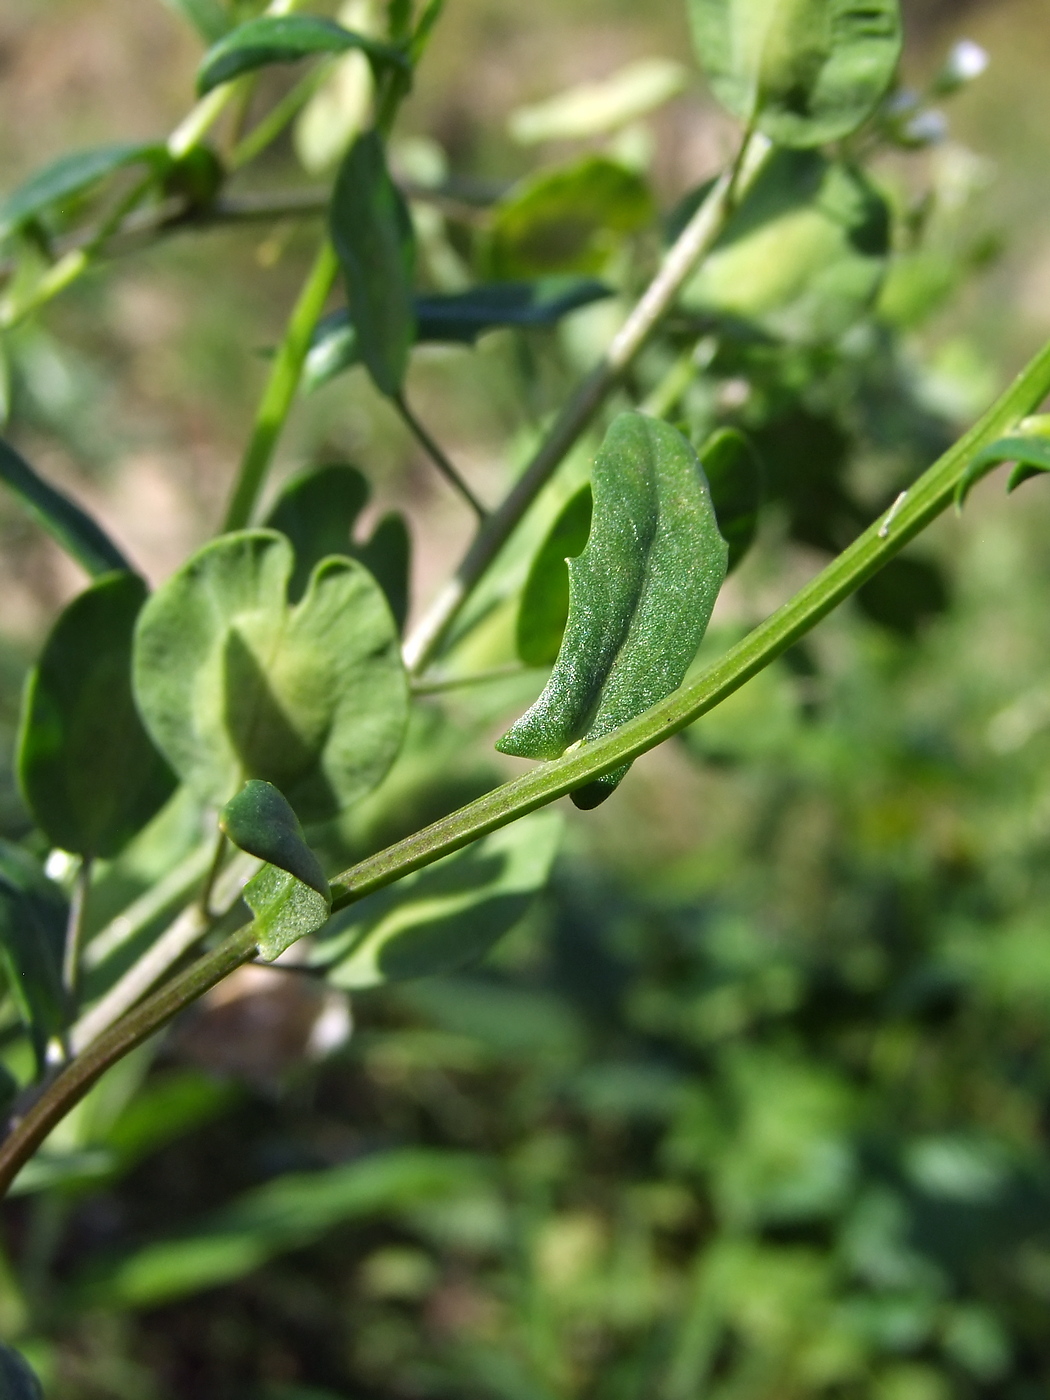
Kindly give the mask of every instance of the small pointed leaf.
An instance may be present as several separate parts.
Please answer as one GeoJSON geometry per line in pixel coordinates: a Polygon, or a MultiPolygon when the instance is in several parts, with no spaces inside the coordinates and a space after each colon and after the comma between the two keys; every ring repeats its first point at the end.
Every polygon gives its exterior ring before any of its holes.
{"type": "Polygon", "coordinates": [[[331,894],[322,895],[314,888],[282,869],[268,863],[245,887],[243,897],[254,916],[254,929],[260,954],[264,961],[272,962],[298,940],[319,930],[328,921],[331,905],[331,894]]]}
{"type": "Polygon", "coordinates": [[[956,489],[955,497],[957,506],[961,507],[975,484],[996,467],[1007,462],[1017,463],[1009,478],[1007,490],[1011,492],[1026,480],[1050,470],[1050,435],[1043,434],[1023,435],[1019,434],[998,440],[977,453],[969,464],[956,489]]]}
{"type": "Polygon", "coordinates": [[[750,548],[756,533],[762,494],[762,473],[758,457],[747,438],[736,429],[723,429],[716,432],[698,451],[708,481],[719,530],[729,547],[727,572],[731,573],[739,564],[750,548]]]}
{"type": "MultiPolygon", "coordinates": [[[[555,759],[577,741],[599,739],[677,690],[703,636],[726,572],[728,549],[719,532],[704,472],[689,442],[668,424],[631,412],[621,414],[611,425],[593,471],[594,513],[590,538],[582,554],[570,562],[570,612],[562,645],[547,687],[532,707],[496,745],[502,752],[539,759],[555,759]]],[[[593,806],[612,793],[627,767],[589,784],[572,796],[578,806],[593,806]]]]}
{"type": "Polygon", "coordinates": [[[519,658],[528,666],[550,665],[556,660],[569,614],[569,575],[568,560],[579,555],[585,547],[590,532],[593,504],[591,487],[588,483],[572,496],[559,515],[532,563],[522,594],[516,629],[516,641],[519,658]]]}
{"type": "Polygon", "coordinates": [[[316,54],[338,54],[353,49],[361,50],[377,66],[406,67],[407,60],[403,52],[392,46],[347,29],[331,20],[309,15],[265,16],[247,21],[217,40],[203,57],[197,76],[197,91],[202,96],[218,85],[246,73],[268,65],[291,62],[316,54]]]}
{"type": "Polygon", "coordinates": [[[171,164],[172,158],[164,145],[154,142],[115,144],[64,156],[37,172],[0,203],[0,241],[70,200],[80,195],[107,177],[130,165],[146,164],[162,175],[171,164]]]}
{"type": "Polygon", "coordinates": [[[231,841],[241,849],[294,876],[326,899],[330,897],[328,884],[317,856],[306,842],[301,826],[293,810],[278,788],[262,780],[252,779],[223,809],[219,825],[231,841]]]}

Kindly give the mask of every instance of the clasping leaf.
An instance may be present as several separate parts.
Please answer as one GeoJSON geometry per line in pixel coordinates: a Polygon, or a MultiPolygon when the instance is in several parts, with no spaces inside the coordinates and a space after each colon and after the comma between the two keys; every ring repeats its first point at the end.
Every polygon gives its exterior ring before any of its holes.
{"type": "Polygon", "coordinates": [[[979,451],[968,465],[956,488],[955,497],[957,507],[962,506],[974,485],[997,466],[1007,462],[1016,464],[1008,480],[1007,491],[1011,492],[1031,477],[1050,471],[1050,419],[1034,419],[1021,424],[1018,433],[996,441],[979,451]]]}

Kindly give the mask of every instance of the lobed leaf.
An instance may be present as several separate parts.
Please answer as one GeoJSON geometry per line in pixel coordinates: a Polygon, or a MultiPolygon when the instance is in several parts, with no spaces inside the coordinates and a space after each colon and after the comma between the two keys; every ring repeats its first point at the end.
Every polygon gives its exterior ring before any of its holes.
{"type": "Polygon", "coordinates": [[[63,609],[48,637],[40,659],[27,680],[16,754],[18,781],[30,812],[53,846],[87,857],[113,858],[160,809],[175,789],[176,779],[153,745],[138,715],[131,689],[132,642],[135,622],[149,592],[143,580],[133,573],[124,572],[105,575],[63,609]]]}
{"type": "Polygon", "coordinates": [[[306,841],[299,821],[290,805],[278,789],[265,781],[253,779],[225,806],[220,816],[220,827],[230,840],[241,849],[288,873],[315,891],[326,901],[330,900],[329,886],[317,857],[306,841]]]}
{"type": "Polygon", "coordinates": [[[1000,439],[978,452],[969,464],[956,489],[955,498],[957,506],[961,507],[974,485],[996,467],[1013,461],[1016,465],[1009,478],[1007,488],[1010,493],[1026,480],[1050,470],[1050,435],[1044,434],[1020,434],[1000,439]]]}
{"type": "MultiPolygon", "coordinates": [[[[596,460],[593,473],[594,511],[590,538],[582,554],[569,562],[570,604],[567,627],[551,678],[535,705],[497,742],[499,751],[529,758],[554,759],[575,743],[599,738],[640,714],[678,688],[701,640],[725,576],[728,552],[718,528],[707,482],[696,454],[681,434],[665,423],[629,411],[615,418],[596,460]]],[[[595,806],[613,791],[627,770],[626,766],[572,794],[577,806],[595,806]]]]}
{"type": "Polygon", "coordinates": [[[415,264],[415,243],[410,214],[402,196],[389,175],[381,137],[374,129],[356,139],[340,166],[333,189],[330,211],[331,236],[343,273],[356,333],[358,352],[379,390],[389,397],[395,397],[401,390],[416,329],[412,289],[415,264]]]}
{"type": "Polygon", "coordinates": [[[903,40],[899,0],[690,0],[690,15],[697,54],[718,99],[745,124],[757,126],[779,146],[801,148],[821,145],[847,137],[867,120],[890,87],[896,72],[903,40]]]}
{"type": "Polygon", "coordinates": [[[97,523],[75,503],[47,482],[4,440],[0,438],[0,478],[18,497],[29,512],[54,540],[91,575],[98,576],[114,571],[131,571],[131,566],[119,549],[97,523]]]}
{"type": "Polygon", "coordinates": [[[383,778],[400,746],[407,717],[407,687],[395,623],[379,586],[365,568],[351,559],[326,558],[315,566],[301,601],[289,606],[288,587],[295,565],[291,544],[274,530],[253,530],[225,535],[202,548],[145,604],[136,633],[133,674],[135,696],[149,732],[176,771],[201,798],[221,807],[250,777],[270,781],[285,794],[301,821],[328,819],[365,794],[383,778]]]}
{"type": "Polygon", "coordinates": [[[139,143],[114,144],[63,156],[36,173],[9,195],[0,205],[0,240],[9,237],[45,214],[86,191],[119,170],[135,164],[146,164],[162,175],[170,166],[173,159],[163,143],[139,143]]]}
{"type": "Polygon", "coordinates": [[[63,889],[47,877],[39,864],[22,848],[0,840],[0,956],[13,1000],[33,1044],[39,1073],[44,1071],[47,1043],[64,1030],[68,1022],[68,1004],[61,977],[68,905],[63,889]]]}
{"type": "Polygon", "coordinates": [[[516,645],[519,658],[527,666],[541,666],[553,664],[558,654],[569,613],[569,559],[578,556],[586,545],[591,527],[593,500],[591,487],[588,483],[572,496],[559,515],[532,562],[522,593],[516,628],[516,645]]]}
{"type": "Polygon", "coordinates": [[[712,435],[699,450],[698,454],[708,481],[719,531],[728,546],[727,573],[731,573],[739,564],[750,548],[757,530],[759,509],[762,498],[762,468],[756,452],[744,434],[734,429],[721,429],[712,435]]]}
{"type": "Polygon", "coordinates": [[[560,841],[563,825],[559,813],[541,812],[524,817],[336,914],[328,923],[311,954],[311,963],[329,968],[328,979],[336,986],[349,990],[452,971],[480,958],[524,917],[536,895],[545,887],[560,841]]]}
{"type": "Polygon", "coordinates": [[[310,15],[288,15],[284,16],[263,16],[247,21],[219,38],[203,57],[197,73],[197,90],[200,95],[243,74],[271,64],[288,63],[316,54],[338,54],[353,49],[363,52],[375,66],[407,67],[407,59],[400,49],[343,27],[332,20],[310,15]]]}

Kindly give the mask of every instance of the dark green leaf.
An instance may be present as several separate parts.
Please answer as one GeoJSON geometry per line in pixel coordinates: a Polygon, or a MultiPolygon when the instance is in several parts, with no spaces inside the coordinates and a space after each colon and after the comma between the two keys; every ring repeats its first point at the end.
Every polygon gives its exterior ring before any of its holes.
{"type": "Polygon", "coordinates": [[[781,147],[815,147],[850,135],[871,115],[893,81],[903,40],[899,0],[690,0],[690,12],[697,53],[719,100],[744,123],[756,125],[781,147]]]}
{"type": "Polygon", "coordinates": [[[590,532],[593,502],[590,484],[579,490],[566,504],[534,559],[522,593],[516,628],[516,644],[519,657],[528,667],[550,665],[556,660],[569,614],[569,575],[568,560],[579,555],[585,546],[590,532]]]}
{"type": "Polygon", "coordinates": [[[202,211],[212,204],[222,186],[226,173],[222,162],[216,152],[208,145],[196,144],[171,165],[164,179],[163,186],[165,194],[182,198],[192,211],[202,211]]]}
{"type": "Polygon", "coordinates": [[[521,182],[494,207],[486,255],[489,275],[497,279],[527,278],[553,273],[599,273],[625,236],[644,228],[654,218],[654,206],[647,186],[637,173],[605,156],[587,156],[569,165],[541,171],[521,182]]]}
{"type": "Polygon", "coordinates": [[[82,194],[91,187],[121,169],[134,164],[148,164],[160,174],[171,164],[171,157],[164,145],[156,143],[123,143],[63,156],[34,175],[0,203],[0,241],[71,199],[82,194]]]}
{"type": "Polygon", "coordinates": [[[320,894],[316,889],[276,866],[268,864],[245,886],[243,897],[254,916],[253,928],[261,958],[266,961],[273,961],[300,939],[320,929],[328,919],[331,906],[331,893],[320,894]]]}
{"type": "Polygon", "coordinates": [[[0,1397],[4,1400],[44,1400],[44,1393],[39,1381],[24,1358],[12,1348],[0,1343],[0,1397]]]}
{"type": "Polygon", "coordinates": [[[155,749],[138,716],[131,690],[131,660],[134,625],[148,592],[139,576],[125,572],[106,575],[68,604],[51,631],[38,664],[30,674],[25,693],[17,753],[18,779],[29,810],[53,846],[85,856],[114,857],[162,806],[176,787],[175,777],[155,749]]]}
{"type": "Polygon", "coordinates": [[[310,957],[313,964],[330,967],[329,978],[338,988],[351,989],[448,972],[480,958],[524,917],[537,893],[545,886],[560,841],[562,822],[558,813],[542,812],[523,818],[333,916],[310,957]]]}
{"type": "MultiPolygon", "coordinates": [[[[570,613],[561,649],[546,689],[534,705],[497,743],[502,752],[540,759],[556,759],[573,743],[600,738],[659,702],[679,686],[703,636],[726,572],[727,546],[720,536],[704,472],[690,444],[670,425],[633,412],[621,414],[611,425],[593,471],[594,513],[590,537],[584,552],[570,563],[570,613]]],[[[626,766],[573,794],[578,806],[594,806],[611,793],[626,771],[626,766]]]]}
{"type": "Polygon", "coordinates": [[[148,600],[137,629],[134,663],[134,693],[149,731],[178,774],[204,799],[223,806],[248,778],[263,778],[281,789],[302,821],[324,820],[360,798],[381,780],[401,745],[407,713],[407,688],[394,621],[382,592],[368,571],[351,559],[327,558],[315,567],[302,600],[291,608],[286,597],[295,559],[288,539],[272,530],[231,533],[205,546],[148,600]]]}
{"type": "Polygon", "coordinates": [[[394,397],[401,389],[416,328],[412,291],[415,262],[415,243],[409,211],[387,170],[382,141],[378,133],[370,130],[355,141],[341,165],[333,189],[330,216],[332,238],[344,276],[361,358],[381,393],[394,397]]]}
{"type": "Polygon", "coordinates": [[[59,491],[44,481],[8,443],[0,438],[0,478],[19,498],[34,518],[64,550],[80,563],[89,574],[97,576],[117,570],[130,571],[131,566],[117,547],[91,517],[59,491]]]}
{"type": "Polygon", "coordinates": [[[307,15],[265,16],[245,22],[218,40],[203,57],[197,76],[198,94],[203,95],[213,88],[244,73],[277,63],[289,63],[317,53],[336,54],[355,49],[364,52],[374,65],[404,67],[408,61],[401,50],[345,28],[331,20],[307,15]]]}
{"type": "Polygon", "coordinates": [[[328,884],[318,858],[306,842],[301,826],[291,806],[277,788],[263,780],[253,779],[225,806],[220,817],[220,826],[232,842],[241,849],[294,876],[326,899],[330,897],[328,884]]]}
{"type": "Polygon", "coordinates": [[[351,464],[335,463],[304,471],[291,479],[282,490],[266,522],[269,527],[280,531],[290,539],[297,559],[289,591],[290,601],[299,601],[312,570],[323,557],[342,555],[357,559],[373,574],[386,596],[400,631],[407,615],[411,548],[407,525],[402,517],[394,512],[381,518],[368,542],[356,543],[352,538],[354,527],[371,491],[365,477],[351,464]]]}
{"type": "Polygon", "coordinates": [[[62,1032],[67,1024],[68,1003],[62,986],[61,971],[68,911],[67,900],[61,888],[46,877],[38,863],[19,847],[0,840],[0,956],[19,1015],[30,1032],[40,1071],[44,1067],[47,1042],[62,1032]]]}
{"type": "Polygon", "coordinates": [[[214,44],[230,31],[233,22],[221,0],[163,0],[166,5],[185,19],[206,43],[214,44]]]}
{"type": "Polygon", "coordinates": [[[719,530],[729,548],[727,572],[732,572],[750,549],[756,533],[762,494],[762,470],[757,455],[747,438],[737,430],[723,429],[717,432],[700,448],[698,453],[708,481],[719,530]]]}
{"type": "Polygon", "coordinates": [[[1017,464],[1008,481],[1008,490],[1012,491],[1027,479],[1050,470],[1050,436],[1044,434],[1028,436],[1019,434],[996,441],[976,454],[968,466],[956,489],[955,497],[957,505],[961,506],[975,484],[996,467],[1008,461],[1017,464]]]}

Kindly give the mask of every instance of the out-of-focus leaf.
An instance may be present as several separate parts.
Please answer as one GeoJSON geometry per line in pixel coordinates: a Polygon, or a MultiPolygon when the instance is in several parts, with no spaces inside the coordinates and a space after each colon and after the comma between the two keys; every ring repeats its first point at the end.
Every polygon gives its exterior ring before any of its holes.
{"type": "Polygon", "coordinates": [[[859,606],[873,621],[903,636],[911,638],[917,635],[924,624],[945,611],[951,601],[944,575],[934,561],[905,555],[893,559],[859,589],[856,596],[859,606]]]}
{"type": "Polygon", "coordinates": [[[253,779],[223,808],[219,825],[231,841],[241,849],[296,877],[326,899],[330,896],[328,883],[317,857],[307,843],[300,824],[291,806],[277,788],[263,780],[253,779]]]}
{"type": "Polygon", "coordinates": [[[0,478],[18,497],[34,518],[70,556],[77,560],[89,574],[97,576],[117,570],[130,571],[131,566],[117,547],[90,516],[63,494],[43,480],[9,444],[0,439],[0,478]]]}
{"type": "Polygon", "coordinates": [[[876,297],[885,271],[889,245],[889,214],[884,200],[861,172],[812,152],[780,151],[773,156],[698,273],[687,284],[680,301],[681,308],[695,313],[743,318],[791,342],[820,342],[840,336],[866,311],[876,297]]]}
{"type": "Polygon", "coordinates": [[[54,626],[26,686],[17,751],[18,779],[30,812],[53,846],[85,856],[114,857],[160,809],[175,789],[176,779],[153,745],[139,717],[131,691],[131,660],[134,625],[148,593],[145,583],[137,575],[125,572],[105,575],[67,605],[54,626]]]}
{"type": "Polygon", "coordinates": [[[282,869],[268,864],[245,886],[243,898],[255,917],[253,927],[261,957],[266,961],[273,961],[300,939],[320,929],[328,919],[331,906],[331,896],[325,881],[325,894],[282,869]]]}
{"type": "Polygon", "coordinates": [[[781,147],[813,147],[841,139],[855,130],[871,115],[893,81],[903,42],[899,0],[690,0],[690,14],[697,53],[719,100],[744,123],[756,125],[781,147]]]}
{"type": "Polygon", "coordinates": [[[172,159],[165,145],[156,143],[121,143],[63,156],[34,175],[9,195],[0,205],[0,241],[77,196],[116,172],[131,165],[144,164],[161,174],[170,166],[172,159]]]}
{"type": "Polygon", "coordinates": [[[545,886],[559,844],[563,823],[558,813],[542,812],[523,818],[335,915],[313,949],[311,962],[329,967],[329,981],[346,990],[452,971],[480,958],[522,919],[536,894],[545,886]]]}
{"type": "Polygon", "coordinates": [[[255,530],[225,535],[199,551],[147,601],[137,629],[133,671],[136,700],[150,733],[179,775],[204,799],[221,806],[252,776],[276,784],[303,821],[326,819],[360,798],[380,781],[399,749],[407,717],[407,689],[394,621],[381,590],[367,570],[350,559],[328,558],[315,567],[301,602],[289,608],[286,591],[295,565],[289,540],[275,531],[255,530]]]}
{"type": "Polygon", "coordinates": [[[1026,480],[1050,470],[1050,433],[1036,434],[1020,434],[1000,439],[978,452],[969,464],[956,489],[955,497],[958,507],[963,504],[974,485],[997,466],[1013,461],[1016,465],[1008,480],[1008,491],[1012,491],[1026,480]]]}
{"type": "Polygon", "coordinates": [[[212,203],[222,186],[226,173],[224,165],[212,146],[198,143],[173,162],[166,173],[163,183],[164,192],[168,195],[182,197],[192,211],[202,211],[212,203]]]}
{"type": "Polygon", "coordinates": [[[557,658],[569,613],[569,575],[568,560],[579,555],[585,546],[590,532],[593,504],[591,487],[587,483],[567,502],[533,560],[521,597],[516,628],[516,644],[519,657],[527,666],[551,665],[557,658]]]}
{"type": "Polygon", "coordinates": [[[484,1166],[475,1158],[420,1149],[382,1152],[322,1171],[284,1175],[246,1194],[212,1217],[195,1235],[154,1243],[115,1263],[84,1286],[85,1296],[110,1306],[131,1307],[152,1306],[246,1276],[275,1255],[307,1244],[346,1222],[399,1213],[428,1202],[447,1199],[473,1192],[484,1179],[484,1166]]]}
{"type": "Polygon", "coordinates": [[[22,849],[7,842],[0,842],[0,955],[12,996],[33,1043],[39,1069],[43,1068],[47,1042],[62,1032],[67,1024],[67,1000],[62,986],[61,971],[68,911],[67,899],[59,886],[47,878],[38,863],[22,849]]]}
{"type": "Polygon", "coordinates": [[[520,108],[511,113],[508,123],[509,134],[518,144],[529,145],[545,141],[584,139],[615,130],[650,113],[681,92],[688,83],[688,70],[681,64],[665,57],[636,60],[601,81],[576,86],[544,102],[520,108]]]}
{"type": "Polygon", "coordinates": [[[624,237],[645,227],[654,217],[653,202],[647,186],[638,174],[606,156],[587,156],[567,165],[540,171],[517,184],[493,209],[486,254],[488,274],[495,279],[529,278],[554,273],[598,274],[624,237]]]}
{"type": "Polygon", "coordinates": [[[339,54],[351,49],[361,50],[377,67],[405,67],[408,60],[400,49],[347,29],[331,20],[309,15],[261,16],[241,24],[214,43],[202,59],[197,76],[197,92],[202,96],[213,88],[244,73],[277,63],[288,63],[316,54],[339,54]]]}
{"type": "Polygon", "coordinates": [[[285,485],[265,523],[290,538],[297,562],[288,592],[292,602],[300,599],[313,568],[324,556],[343,555],[356,559],[370,571],[383,590],[400,631],[403,627],[408,611],[411,552],[407,523],[400,514],[390,513],[381,518],[368,541],[357,543],[352,538],[354,526],[371,493],[368,482],[358,469],[347,463],[333,463],[299,473],[285,485]]]}
{"type": "MultiPolygon", "coordinates": [[[[703,636],[726,572],[727,547],[719,532],[704,472],[690,444],[670,425],[635,413],[623,413],[612,424],[594,465],[594,515],[589,541],[582,554],[570,562],[570,612],[561,648],[547,687],[532,708],[498,741],[499,751],[532,758],[556,759],[573,743],[600,738],[659,702],[679,686],[703,636]]],[[[595,806],[613,792],[627,770],[625,766],[572,794],[577,806],[595,806]]]]}
{"type": "Polygon", "coordinates": [[[204,41],[209,44],[215,44],[232,29],[232,21],[226,7],[218,0],[163,0],[167,7],[184,18],[204,41]]]}
{"type": "Polygon", "coordinates": [[[355,141],[341,165],[333,189],[330,213],[331,236],[344,276],[357,339],[358,353],[381,392],[392,397],[400,392],[416,330],[412,291],[415,262],[415,242],[409,210],[388,172],[382,140],[377,131],[369,131],[355,141]]]}
{"type": "Polygon", "coordinates": [[[751,547],[757,530],[759,509],[762,497],[762,469],[756,453],[745,435],[735,429],[722,429],[717,432],[700,448],[698,453],[708,481],[719,530],[729,548],[727,572],[732,573],[751,547]]]}
{"type": "Polygon", "coordinates": [[[0,1395],[5,1400],[44,1400],[44,1393],[41,1385],[28,1363],[20,1353],[0,1342],[0,1395]]]}

